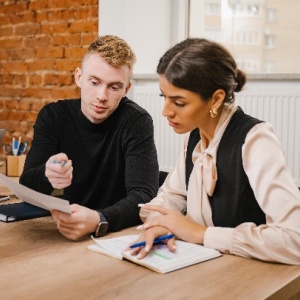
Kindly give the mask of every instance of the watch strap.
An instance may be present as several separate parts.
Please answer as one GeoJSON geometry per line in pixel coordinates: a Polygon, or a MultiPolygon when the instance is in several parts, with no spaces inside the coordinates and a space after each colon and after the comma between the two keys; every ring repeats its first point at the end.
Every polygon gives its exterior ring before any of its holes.
{"type": "Polygon", "coordinates": [[[108,227],[108,223],[105,217],[101,212],[97,211],[99,215],[100,221],[94,233],[95,238],[96,237],[100,237],[104,236],[107,232],[108,227]]]}

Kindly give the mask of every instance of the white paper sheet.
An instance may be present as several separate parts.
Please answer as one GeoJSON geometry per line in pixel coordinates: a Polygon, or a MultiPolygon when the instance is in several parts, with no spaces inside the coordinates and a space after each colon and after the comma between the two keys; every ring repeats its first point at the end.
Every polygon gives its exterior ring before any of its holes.
{"type": "Polygon", "coordinates": [[[1,182],[11,190],[19,199],[23,201],[42,208],[49,210],[55,209],[67,213],[71,213],[70,205],[69,201],[51,196],[37,192],[16,182],[12,180],[8,177],[0,173],[0,178],[1,182]]]}

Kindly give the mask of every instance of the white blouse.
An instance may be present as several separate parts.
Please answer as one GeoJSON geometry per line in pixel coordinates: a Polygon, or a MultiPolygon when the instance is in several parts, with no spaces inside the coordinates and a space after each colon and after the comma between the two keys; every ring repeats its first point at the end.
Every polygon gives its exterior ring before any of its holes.
{"type": "MultiPolygon", "coordinates": [[[[249,131],[242,149],[243,166],[257,201],[266,216],[266,223],[258,226],[250,222],[241,224],[235,228],[214,227],[208,195],[212,195],[217,181],[217,171],[216,167],[217,151],[221,138],[233,114],[237,108],[235,104],[226,104],[223,110],[213,138],[207,148],[203,145],[202,138],[197,145],[192,155],[194,167],[189,180],[188,192],[186,192],[185,179],[185,161],[188,136],[185,141],[183,150],[177,161],[175,168],[170,172],[163,185],[159,190],[157,197],[152,200],[151,204],[161,205],[168,208],[187,212],[187,217],[199,224],[207,227],[204,238],[204,246],[214,248],[222,252],[269,261],[300,265],[300,193],[286,164],[281,144],[276,136],[272,127],[269,123],[263,122],[256,125],[249,131]]],[[[157,213],[148,213],[141,208],[140,215],[142,219],[149,218],[157,213]]]]}

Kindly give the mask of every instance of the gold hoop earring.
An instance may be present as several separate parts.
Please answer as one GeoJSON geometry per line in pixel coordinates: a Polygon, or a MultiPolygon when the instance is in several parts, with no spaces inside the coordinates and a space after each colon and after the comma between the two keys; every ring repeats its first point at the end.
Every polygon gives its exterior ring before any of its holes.
{"type": "Polygon", "coordinates": [[[217,117],[218,113],[217,109],[213,108],[210,110],[210,114],[211,118],[213,118],[217,117]]]}

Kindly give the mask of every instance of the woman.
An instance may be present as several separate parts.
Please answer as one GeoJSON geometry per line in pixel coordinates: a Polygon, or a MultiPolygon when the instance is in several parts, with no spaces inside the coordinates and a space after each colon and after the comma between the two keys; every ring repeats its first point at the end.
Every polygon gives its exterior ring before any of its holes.
{"type": "MultiPolygon", "coordinates": [[[[214,248],[222,252],[266,261],[290,264],[300,264],[300,193],[287,167],[281,145],[270,124],[248,116],[234,104],[234,92],[240,92],[246,82],[245,74],[238,68],[231,54],[219,44],[203,39],[192,38],[179,43],[165,53],[160,60],[156,71],[160,74],[159,84],[165,101],[163,113],[172,128],[179,134],[191,132],[173,171],[167,177],[156,198],[141,208],[140,215],[145,223],[137,228],[144,230],[138,241],[146,240],[146,246],[133,249],[131,254],[135,254],[142,259],[151,248],[155,238],[172,232],[176,238],[214,248]]],[[[175,238],[166,241],[171,252],[176,250],[175,238]]]]}

